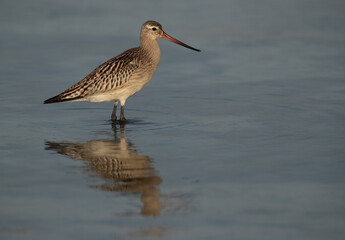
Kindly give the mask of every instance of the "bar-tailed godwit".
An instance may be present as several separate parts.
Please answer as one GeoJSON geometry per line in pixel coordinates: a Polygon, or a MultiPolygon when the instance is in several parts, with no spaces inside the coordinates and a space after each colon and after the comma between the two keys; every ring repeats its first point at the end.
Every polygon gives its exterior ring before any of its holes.
{"type": "Polygon", "coordinates": [[[141,26],[140,41],[140,47],[132,48],[113,58],[100,65],[82,80],[58,95],[44,101],[44,104],[68,101],[87,101],[96,102],[115,101],[111,119],[116,122],[116,109],[119,101],[121,105],[120,121],[123,122],[126,120],[124,116],[124,108],[126,99],[142,89],[145,84],[147,84],[152,77],[160,61],[160,49],[156,40],[162,38],[195,51],[200,51],[170,36],[163,31],[161,24],[155,21],[147,21],[141,26]]]}

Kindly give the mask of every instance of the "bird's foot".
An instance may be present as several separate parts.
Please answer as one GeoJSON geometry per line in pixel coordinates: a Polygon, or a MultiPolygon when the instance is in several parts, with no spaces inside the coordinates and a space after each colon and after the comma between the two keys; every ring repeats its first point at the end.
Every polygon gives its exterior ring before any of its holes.
{"type": "Polygon", "coordinates": [[[111,118],[112,122],[116,122],[117,120],[117,119],[116,115],[112,115],[111,118]]]}
{"type": "Polygon", "coordinates": [[[121,116],[119,120],[120,123],[125,123],[127,121],[125,117],[121,116]]]}

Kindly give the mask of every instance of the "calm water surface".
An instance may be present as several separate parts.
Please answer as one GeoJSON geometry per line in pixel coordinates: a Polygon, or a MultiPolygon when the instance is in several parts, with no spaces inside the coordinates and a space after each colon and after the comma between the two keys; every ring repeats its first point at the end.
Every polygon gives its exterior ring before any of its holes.
{"type": "Polygon", "coordinates": [[[77,1],[0,1],[1,20],[0,99],[0,239],[273,239],[344,239],[345,235],[345,7],[344,1],[279,1],[192,1],[77,1]],[[160,65],[151,82],[139,93],[127,101],[127,116],[129,123],[123,126],[113,124],[109,121],[113,103],[70,103],[43,105],[43,100],[53,96],[80,80],[101,63],[128,48],[137,46],[140,26],[149,18],[159,21],[167,33],[201,50],[200,54],[159,39],[162,55],[160,65]]]}

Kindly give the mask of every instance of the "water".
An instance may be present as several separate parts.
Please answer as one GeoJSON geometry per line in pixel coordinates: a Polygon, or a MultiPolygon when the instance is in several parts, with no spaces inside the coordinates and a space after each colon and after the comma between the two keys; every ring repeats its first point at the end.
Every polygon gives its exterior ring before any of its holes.
{"type": "Polygon", "coordinates": [[[345,239],[345,110],[345,20],[343,1],[211,1],[126,1],[122,2],[102,1],[5,1],[1,1],[0,136],[0,239],[284,239],[345,239]],[[159,21],[167,33],[201,50],[200,54],[159,39],[162,52],[161,63],[151,82],[139,93],[127,101],[126,113],[129,123],[124,126],[114,125],[109,121],[113,103],[70,103],[43,105],[43,101],[75,83],[104,61],[137,44],[140,25],[149,18],[159,21]]]}

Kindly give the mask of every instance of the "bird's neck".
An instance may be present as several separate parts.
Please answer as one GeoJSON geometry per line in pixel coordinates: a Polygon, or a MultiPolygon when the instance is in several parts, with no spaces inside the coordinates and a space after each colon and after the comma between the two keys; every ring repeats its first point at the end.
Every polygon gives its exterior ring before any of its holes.
{"type": "Polygon", "coordinates": [[[141,38],[140,41],[140,47],[145,50],[146,54],[150,57],[155,65],[158,66],[160,59],[160,49],[158,44],[156,40],[141,38]]]}

